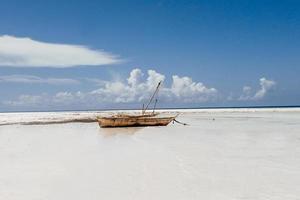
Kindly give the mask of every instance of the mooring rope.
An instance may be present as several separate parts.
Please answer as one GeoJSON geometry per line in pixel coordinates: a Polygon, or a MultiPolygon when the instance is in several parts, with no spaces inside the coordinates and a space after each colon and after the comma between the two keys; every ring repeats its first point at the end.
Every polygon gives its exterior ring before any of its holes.
{"type": "Polygon", "coordinates": [[[174,123],[175,122],[181,124],[185,126],[185,125],[189,125],[189,124],[181,122],[175,119],[173,119],[173,125],[174,123]]]}

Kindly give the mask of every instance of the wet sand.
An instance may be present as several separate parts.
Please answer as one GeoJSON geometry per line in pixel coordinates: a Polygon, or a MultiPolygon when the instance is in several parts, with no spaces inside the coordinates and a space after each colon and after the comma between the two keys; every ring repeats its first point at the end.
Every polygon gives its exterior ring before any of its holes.
{"type": "MultiPolygon", "coordinates": [[[[10,200],[55,199],[89,200],[108,199],[253,199],[300,199],[300,110],[258,111],[249,111],[241,112],[233,110],[224,112],[211,111],[203,112],[193,111],[185,112],[177,119],[191,125],[170,124],[166,127],[100,129],[97,123],[67,123],[43,125],[23,125],[19,124],[0,126],[0,199],[10,200]]],[[[0,121],[9,119],[2,114],[0,121]]],[[[23,120],[29,122],[24,114],[23,120]]],[[[12,119],[8,122],[17,122],[12,119]]]]}

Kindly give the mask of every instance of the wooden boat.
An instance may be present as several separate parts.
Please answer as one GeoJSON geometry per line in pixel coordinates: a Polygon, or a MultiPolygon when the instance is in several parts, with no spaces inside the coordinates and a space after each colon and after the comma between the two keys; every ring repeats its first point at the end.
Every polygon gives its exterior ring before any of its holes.
{"type": "Polygon", "coordinates": [[[98,117],[97,119],[100,127],[104,128],[105,127],[128,127],[147,126],[165,126],[167,125],[177,117],[177,115],[175,116],[171,116],[156,114],[152,114],[150,115],[117,115],[109,117],[98,117]]]}
{"type": "Polygon", "coordinates": [[[152,112],[150,113],[146,113],[146,111],[151,103],[154,97],[157,93],[161,82],[159,82],[156,89],[154,93],[151,97],[149,102],[145,108],[143,105],[142,113],[137,115],[131,114],[124,114],[114,115],[109,117],[105,116],[99,117],[97,119],[98,122],[100,127],[104,128],[109,127],[126,127],[145,126],[165,126],[175,119],[178,115],[173,115],[169,116],[165,114],[159,114],[154,112],[156,107],[157,99],[156,99],[154,107],[152,112]]]}

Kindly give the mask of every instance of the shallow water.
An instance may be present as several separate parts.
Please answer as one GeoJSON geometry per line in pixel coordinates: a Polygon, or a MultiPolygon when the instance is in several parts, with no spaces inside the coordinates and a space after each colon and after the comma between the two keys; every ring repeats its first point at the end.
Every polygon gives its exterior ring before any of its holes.
{"type": "Polygon", "coordinates": [[[88,199],[175,199],[300,199],[300,112],[296,110],[277,112],[186,112],[177,119],[190,124],[189,126],[174,124],[164,127],[102,129],[95,123],[77,123],[42,125],[14,125],[0,126],[0,199],[12,200],[53,199],[71,199],[75,200],[88,199]]]}

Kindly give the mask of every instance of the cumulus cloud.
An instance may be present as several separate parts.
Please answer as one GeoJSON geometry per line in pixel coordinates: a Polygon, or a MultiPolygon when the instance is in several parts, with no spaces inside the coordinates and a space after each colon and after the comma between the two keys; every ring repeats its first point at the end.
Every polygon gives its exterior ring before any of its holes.
{"type": "Polygon", "coordinates": [[[171,93],[175,95],[178,99],[183,99],[185,103],[186,102],[203,102],[207,101],[213,97],[217,94],[217,90],[214,88],[207,88],[203,83],[199,82],[198,83],[194,82],[193,81],[190,77],[180,77],[176,75],[171,78],[173,78],[173,82],[171,88],[171,93]]]}
{"type": "MultiPolygon", "coordinates": [[[[87,92],[78,92],[74,93],[68,92],[60,92],[51,96],[33,96],[33,97],[39,105],[41,99],[45,98],[46,103],[58,104],[62,105],[67,104],[79,104],[87,106],[98,105],[102,103],[111,104],[111,105],[121,103],[146,103],[146,102],[154,91],[159,81],[165,81],[165,76],[153,70],[148,70],[146,75],[139,69],[133,69],[126,81],[103,81],[101,87],[95,90],[87,92]]],[[[175,74],[172,78],[172,83],[170,87],[164,85],[160,88],[159,99],[161,102],[184,103],[199,103],[213,101],[218,97],[218,91],[214,88],[210,88],[199,82],[195,82],[189,77],[181,77],[175,74]]],[[[28,96],[24,95],[17,99],[18,100],[6,102],[7,105],[22,105],[27,102],[31,103],[28,96]]]]}
{"type": "Polygon", "coordinates": [[[110,53],[105,52],[102,50],[94,50],[89,48],[85,46],[77,45],[64,44],[52,43],[43,42],[34,40],[30,38],[20,38],[12,36],[5,35],[0,37],[0,66],[27,67],[51,67],[62,68],[69,67],[86,65],[87,66],[95,66],[113,64],[120,62],[118,57],[110,53]]]}
{"type": "Polygon", "coordinates": [[[9,75],[5,76],[0,76],[0,82],[9,82],[13,83],[36,84],[50,84],[55,85],[74,84],[78,84],[80,83],[78,80],[65,78],[43,78],[35,76],[27,75],[9,75]]]}
{"type": "Polygon", "coordinates": [[[268,93],[270,91],[275,88],[276,82],[271,80],[268,80],[264,77],[260,79],[260,89],[253,94],[252,92],[252,88],[248,86],[244,86],[243,88],[243,92],[241,96],[240,95],[239,100],[260,100],[264,98],[268,93]]]}
{"type": "Polygon", "coordinates": [[[264,78],[264,77],[260,79],[260,86],[261,86],[260,90],[258,90],[255,94],[253,98],[257,100],[261,99],[272,89],[273,89],[276,84],[275,81],[265,79],[267,78],[264,78]]]}
{"type": "Polygon", "coordinates": [[[142,72],[140,69],[136,69],[132,70],[128,79],[127,80],[129,85],[131,85],[133,87],[137,86],[140,82],[141,83],[142,78],[144,74],[142,72]]]}
{"type": "Polygon", "coordinates": [[[165,76],[153,70],[147,70],[148,77],[144,80],[144,75],[140,69],[133,69],[127,79],[127,83],[119,81],[105,81],[104,86],[96,90],[90,92],[88,95],[91,95],[100,102],[128,103],[139,102],[143,101],[149,98],[149,97],[156,87],[159,81],[165,81],[165,76]]]}

